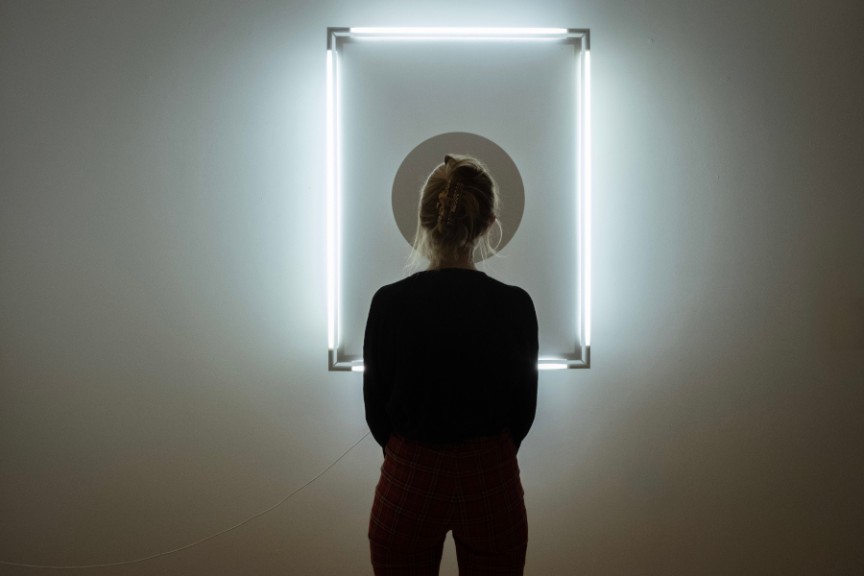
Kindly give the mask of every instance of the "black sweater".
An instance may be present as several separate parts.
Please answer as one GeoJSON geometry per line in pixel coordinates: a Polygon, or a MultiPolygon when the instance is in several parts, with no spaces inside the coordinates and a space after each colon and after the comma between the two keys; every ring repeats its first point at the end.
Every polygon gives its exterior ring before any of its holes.
{"type": "Polygon", "coordinates": [[[523,289],[501,283],[478,271],[452,268],[421,272],[379,289],[372,299],[364,339],[364,397],[367,422],[377,442],[383,447],[394,433],[416,441],[439,444],[455,443],[475,437],[495,435],[506,429],[518,447],[530,429],[535,417],[537,390],[538,327],[533,302],[523,289]]]}

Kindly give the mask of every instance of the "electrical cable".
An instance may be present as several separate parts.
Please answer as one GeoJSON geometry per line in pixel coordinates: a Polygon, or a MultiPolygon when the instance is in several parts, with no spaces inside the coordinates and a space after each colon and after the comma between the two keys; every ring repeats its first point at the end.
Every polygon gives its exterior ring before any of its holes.
{"type": "Polygon", "coordinates": [[[367,432],[335,460],[315,476],[304,484],[290,493],[277,503],[262,511],[257,513],[233,526],[188,544],[163,552],[136,559],[111,563],[80,565],[42,565],[12,562],[0,560],[0,565],[22,568],[67,570],[76,569],[91,569],[115,567],[142,563],[154,559],[171,555],[194,547],[228,533],[249,523],[254,520],[263,516],[274,510],[286,502],[295,495],[319,479],[337,464],[371,434],[367,432]]]}

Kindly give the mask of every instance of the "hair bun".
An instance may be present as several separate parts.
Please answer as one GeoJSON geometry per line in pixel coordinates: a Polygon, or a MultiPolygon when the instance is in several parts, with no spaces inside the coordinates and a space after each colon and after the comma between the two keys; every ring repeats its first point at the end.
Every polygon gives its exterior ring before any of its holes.
{"type": "Polygon", "coordinates": [[[433,266],[458,260],[479,245],[484,254],[494,252],[494,247],[489,241],[487,233],[491,224],[497,220],[498,198],[496,185],[483,164],[472,157],[446,153],[444,160],[428,177],[421,194],[418,229],[414,244],[415,250],[428,258],[433,266]]]}

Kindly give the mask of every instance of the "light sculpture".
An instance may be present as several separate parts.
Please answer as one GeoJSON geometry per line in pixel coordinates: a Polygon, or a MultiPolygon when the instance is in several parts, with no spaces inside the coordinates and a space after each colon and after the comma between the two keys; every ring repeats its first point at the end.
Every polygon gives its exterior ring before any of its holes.
{"type": "Polygon", "coordinates": [[[363,371],[362,356],[345,352],[341,309],[344,265],[342,261],[343,147],[341,124],[341,110],[343,98],[341,78],[341,54],[346,43],[371,42],[390,42],[397,48],[406,43],[464,42],[489,43],[547,42],[573,46],[575,123],[573,133],[575,154],[572,164],[576,172],[574,179],[576,242],[573,266],[576,276],[576,288],[573,324],[575,335],[575,343],[573,352],[546,354],[542,349],[538,367],[541,371],[590,367],[591,323],[591,217],[592,199],[591,176],[591,84],[590,31],[586,29],[546,28],[369,27],[352,28],[328,28],[326,62],[326,132],[327,260],[328,360],[330,370],[363,371]]]}

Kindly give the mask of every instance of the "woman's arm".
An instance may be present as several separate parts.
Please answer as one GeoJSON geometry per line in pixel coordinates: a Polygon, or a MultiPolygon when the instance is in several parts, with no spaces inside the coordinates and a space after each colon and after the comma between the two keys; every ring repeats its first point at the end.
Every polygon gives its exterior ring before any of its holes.
{"type": "Polygon", "coordinates": [[[387,341],[384,300],[379,290],[373,297],[366,326],[363,350],[364,365],[363,382],[363,391],[366,420],[375,440],[384,448],[392,432],[390,419],[386,411],[386,407],[391,391],[391,384],[388,377],[388,356],[386,348],[387,341]]]}
{"type": "Polygon", "coordinates": [[[523,335],[522,341],[524,349],[519,355],[518,362],[518,378],[514,395],[512,418],[509,428],[511,436],[518,449],[522,441],[527,435],[534,421],[536,412],[538,385],[538,373],[537,366],[539,349],[538,326],[534,305],[527,293],[523,292],[525,301],[523,305],[524,313],[521,317],[521,324],[519,328],[523,335]]]}

